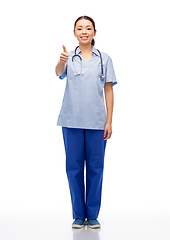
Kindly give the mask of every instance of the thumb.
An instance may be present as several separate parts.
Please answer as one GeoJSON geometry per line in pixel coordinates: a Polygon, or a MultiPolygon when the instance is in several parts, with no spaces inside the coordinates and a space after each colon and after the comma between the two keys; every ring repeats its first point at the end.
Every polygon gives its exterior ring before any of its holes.
{"type": "Polygon", "coordinates": [[[65,45],[61,46],[63,47],[63,50],[66,54],[67,52],[65,45]]]}

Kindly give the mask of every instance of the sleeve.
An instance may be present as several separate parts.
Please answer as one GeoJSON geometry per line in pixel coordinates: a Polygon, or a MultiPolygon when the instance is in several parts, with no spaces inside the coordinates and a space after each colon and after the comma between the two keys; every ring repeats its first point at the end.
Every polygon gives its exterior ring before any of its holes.
{"type": "Polygon", "coordinates": [[[105,83],[108,82],[112,82],[112,86],[116,85],[117,83],[117,81],[113,65],[112,60],[110,56],[108,56],[108,59],[106,67],[105,79],[105,83]]]}
{"type": "MultiPolygon", "coordinates": [[[[67,72],[68,60],[65,64],[66,66],[66,70],[60,77],[59,75],[59,79],[61,79],[61,80],[65,78],[67,76],[67,72]]],[[[60,61],[59,59],[58,62],[60,61]]]]}

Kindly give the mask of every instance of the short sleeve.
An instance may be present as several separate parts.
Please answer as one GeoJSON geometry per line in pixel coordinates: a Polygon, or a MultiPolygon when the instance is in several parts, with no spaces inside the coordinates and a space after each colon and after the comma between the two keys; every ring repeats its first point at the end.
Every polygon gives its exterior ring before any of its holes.
{"type": "MultiPolygon", "coordinates": [[[[59,75],[59,79],[61,79],[61,80],[65,78],[67,75],[67,70],[68,60],[65,64],[66,66],[66,70],[60,77],[59,75]]],[[[59,60],[58,61],[59,63],[59,60]]]]}
{"type": "Polygon", "coordinates": [[[116,85],[117,83],[117,81],[113,65],[112,60],[110,56],[108,56],[108,59],[106,67],[105,79],[105,83],[108,82],[112,82],[112,86],[116,85]]]}

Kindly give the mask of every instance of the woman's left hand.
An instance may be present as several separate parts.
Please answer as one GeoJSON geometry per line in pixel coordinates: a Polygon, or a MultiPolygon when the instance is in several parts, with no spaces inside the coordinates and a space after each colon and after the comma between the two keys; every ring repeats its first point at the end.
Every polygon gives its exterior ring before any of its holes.
{"type": "Polygon", "coordinates": [[[111,123],[106,123],[104,133],[104,137],[103,135],[104,139],[105,140],[106,140],[110,138],[112,134],[112,127],[111,123]],[[107,135],[106,137],[106,133],[108,133],[107,135]]]}

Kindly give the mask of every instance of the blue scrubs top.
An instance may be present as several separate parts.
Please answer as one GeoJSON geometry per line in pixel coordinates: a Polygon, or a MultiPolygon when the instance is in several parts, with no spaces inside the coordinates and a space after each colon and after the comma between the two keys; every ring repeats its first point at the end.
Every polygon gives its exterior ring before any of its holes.
{"type": "MultiPolygon", "coordinates": [[[[96,48],[94,46],[92,51],[93,55],[90,60],[87,61],[82,58],[82,70],[83,74],[79,75],[74,75],[75,71],[72,61],[72,57],[75,53],[75,51],[68,52],[69,57],[66,63],[66,71],[59,77],[61,80],[67,77],[65,91],[60,112],[57,121],[57,125],[70,128],[96,129],[104,130],[107,122],[106,108],[104,102],[103,87],[106,82],[112,82],[114,86],[117,82],[113,65],[111,57],[107,53],[101,52],[103,63],[103,67],[105,78],[104,80],[101,80],[101,65],[100,56],[96,48]]],[[[81,63],[79,57],[74,57],[74,64],[77,72],[81,74],[81,63]]],[[[80,48],[77,48],[76,54],[81,54],[80,48]]]]}

